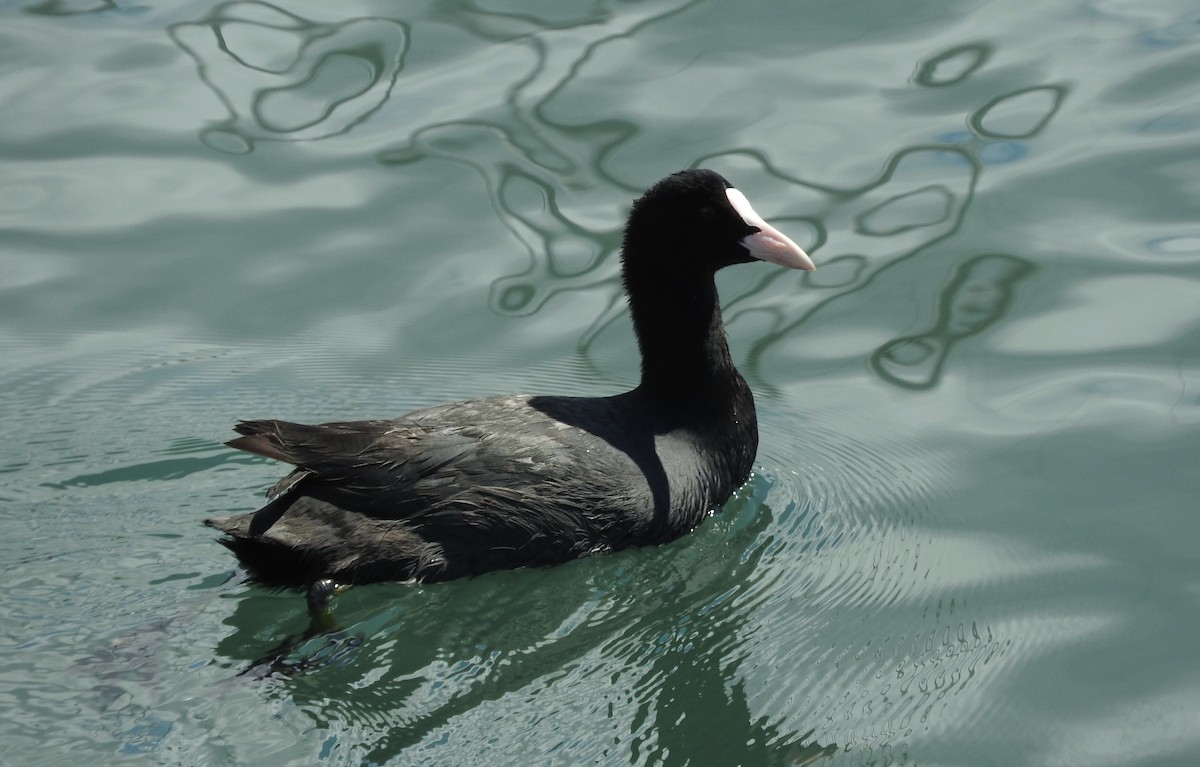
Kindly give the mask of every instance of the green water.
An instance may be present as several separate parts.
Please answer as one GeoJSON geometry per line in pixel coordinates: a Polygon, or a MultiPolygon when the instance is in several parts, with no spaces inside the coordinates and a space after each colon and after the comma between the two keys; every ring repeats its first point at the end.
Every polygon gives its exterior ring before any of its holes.
{"type": "Polygon", "coordinates": [[[1195,765],[1200,745],[1200,15],[1190,2],[1111,0],[1029,3],[462,2],[230,3],[50,0],[0,4],[0,600],[0,765],[582,765],[1195,765]],[[608,394],[632,385],[638,366],[616,274],[620,224],[630,199],[666,172],[697,164],[720,170],[819,263],[812,275],[745,265],[720,278],[732,350],[758,398],[762,441],[755,476],[718,517],[669,546],[426,587],[392,584],[356,589],[337,598],[338,631],[286,645],[306,628],[303,598],[245,586],[201,518],[254,508],[281,467],[221,447],[236,418],[275,417],[314,421],[389,416],[454,398],[502,393],[608,394]]]}

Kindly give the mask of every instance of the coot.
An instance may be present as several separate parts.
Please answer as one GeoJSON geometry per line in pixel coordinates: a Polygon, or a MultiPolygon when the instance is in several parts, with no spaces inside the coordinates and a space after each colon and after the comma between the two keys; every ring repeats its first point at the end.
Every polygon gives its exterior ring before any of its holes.
{"type": "Polygon", "coordinates": [[[752,394],[730,358],[714,280],[718,268],[760,259],[790,268],[812,270],[814,264],[798,246],[755,213],[745,196],[715,171],[687,169],[658,182],[633,204],[623,239],[622,271],[642,361],[638,387],[609,397],[506,396],[446,404],[392,419],[305,425],[276,420],[241,421],[229,446],[296,466],[269,491],[266,504],[255,513],[208,520],[255,580],[269,586],[303,588],[318,599],[337,586],[391,580],[441,581],[502,568],[550,564],[623,547],[669,541],[695,528],[749,477],[759,438],[752,394]]]}

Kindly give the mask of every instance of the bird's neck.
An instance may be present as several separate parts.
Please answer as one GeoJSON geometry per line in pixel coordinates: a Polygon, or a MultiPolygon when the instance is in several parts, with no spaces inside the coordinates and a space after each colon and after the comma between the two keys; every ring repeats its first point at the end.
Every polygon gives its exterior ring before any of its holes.
{"type": "MultiPolygon", "coordinates": [[[[737,408],[753,410],[748,388],[733,364],[728,346],[715,284],[711,273],[660,280],[651,290],[649,284],[628,292],[631,312],[642,358],[640,390],[652,400],[661,413],[676,415],[681,421],[694,420],[714,421],[737,417],[737,408]]],[[[627,275],[627,280],[638,279],[639,275],[627,275]]]]}

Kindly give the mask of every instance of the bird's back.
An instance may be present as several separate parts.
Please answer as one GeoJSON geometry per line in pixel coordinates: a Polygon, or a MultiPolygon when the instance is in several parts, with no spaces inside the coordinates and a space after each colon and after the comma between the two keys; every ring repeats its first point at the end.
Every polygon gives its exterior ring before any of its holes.
{"type": "Polygon", "coordinates": [[[412,413],[392,421],[341,422],[312,426],[276,421],[246,421],[231,446],[289,462],[298,468],[273,488],[270,501],[257,513],[208,521],[230,536],[226,541],[259,580],[278,586],[300,586],[325,577],[346,582],[385,580],[442,580],[499,568],[556,563],[591,553],[674,538],[694,527],[739,477],[730,477],[707,493],[703,485],[715,470],[691,434],[663,429],[635,392],[610,398],[506,397],[454,403],[412,413]]]}

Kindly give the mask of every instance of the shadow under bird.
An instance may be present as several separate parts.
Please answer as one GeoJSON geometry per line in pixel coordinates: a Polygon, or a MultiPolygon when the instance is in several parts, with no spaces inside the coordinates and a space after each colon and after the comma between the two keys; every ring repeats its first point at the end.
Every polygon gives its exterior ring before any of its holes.
{"type": "Polygon", "coordinates": [[[306,589],[311,604],[320,604],[338,587],[381,581],[442,581],[496,569],[556,564],[589,554],[668,541],[692,530],[748,479],[757,448],[758,430],[752,393],[730,357],[714,279],[717,269],[760,259],[795,270],[816,268],[802,249],[755,213],[745,196],[715,171],[687,169],[657,183],[632,205],[623,239],[622,274],[642,361],[640,383],[633,390],[607,397],[504,396],[447,404],[390,419],[304,425],[275,419],[239,422],[229,446],[291,464],[296,468],[269,491],[267,503],[255,513],[207,519],[257,582],[274,587],[306,589]]]}

